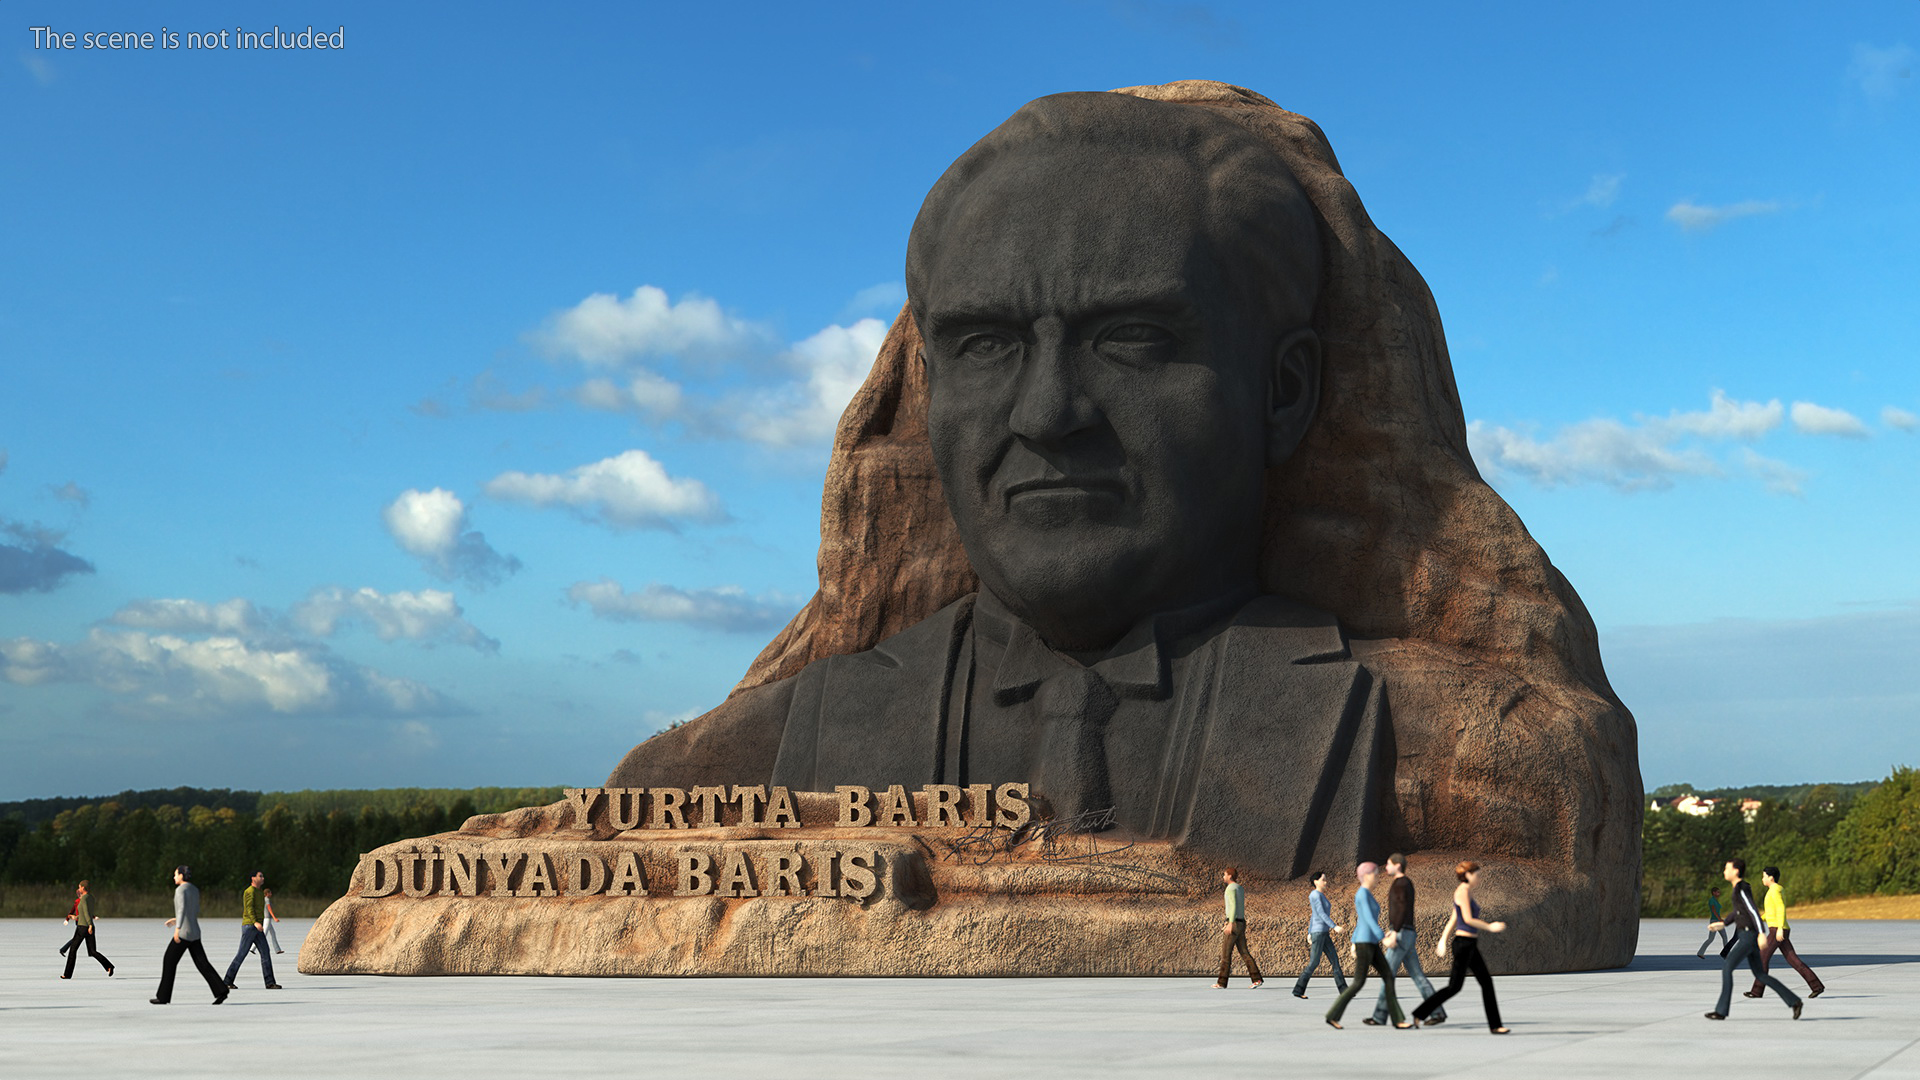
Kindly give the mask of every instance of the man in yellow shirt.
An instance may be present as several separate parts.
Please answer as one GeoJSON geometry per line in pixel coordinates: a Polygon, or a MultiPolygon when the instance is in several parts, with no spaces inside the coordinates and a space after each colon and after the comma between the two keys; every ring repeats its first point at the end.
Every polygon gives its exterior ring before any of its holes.
{"type": "MultiPolygon", "coordinates": [[[[1762,911],[1767,933],[1760,946],[1759,969],[1764,975],[1774,951],[1779,951],[1806,982],[1810,990],[1809,997],[1817,997],[1824,993],[1824,984],[1807,964],[1799,958],[1790,940],[1790,931],[1786,914],[1786,903],[1783,889],[1779,882],[1780,872],[1778,867],[1764,867],[1762,881],[1768,887],[1762,911]]],[[[1753,986],[1744,996],[1758,998],[1764,993],[1762,984],[1757,978],[1753,986]]]]}

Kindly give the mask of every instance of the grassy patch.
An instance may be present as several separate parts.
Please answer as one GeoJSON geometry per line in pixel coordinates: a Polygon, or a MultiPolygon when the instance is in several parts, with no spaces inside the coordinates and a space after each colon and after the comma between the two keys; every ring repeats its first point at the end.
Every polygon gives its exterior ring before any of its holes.
{"type": "Polygon", "coordinates": [[[1869,896],[1845,898],[1791,906],[1788,912],[1788,921],[1830,919],[1920,919],[1920,895],[1901,895],[1897,896],[1869,896]]]}

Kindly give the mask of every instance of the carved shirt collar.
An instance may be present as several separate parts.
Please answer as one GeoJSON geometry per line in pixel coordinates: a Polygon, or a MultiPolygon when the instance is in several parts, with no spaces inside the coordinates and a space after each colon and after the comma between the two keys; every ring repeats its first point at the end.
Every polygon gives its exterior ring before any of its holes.
{"type": "Polygon", "coordinates": [[[981,589],[974,610],[975,631],[1004,646],[1004,654],[991,682],[995,703],[1005,706],[1030,698],[1041,683],[1059,672],[1089,667],[1121,698],[1164,700],[1171,695],[1170,651],[1180,640],[1229,619],[1253,595],[1251,591],[1224,596],[1192,607],[1151,615],[1138,622],[1102,657],[1088,666],[1049,647],[1034,629],[1013,613],[987,589],[981,589]]]}

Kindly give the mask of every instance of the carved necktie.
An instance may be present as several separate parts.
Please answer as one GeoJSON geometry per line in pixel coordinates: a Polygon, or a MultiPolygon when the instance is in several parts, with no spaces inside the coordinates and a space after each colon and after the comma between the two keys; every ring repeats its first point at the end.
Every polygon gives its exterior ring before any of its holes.
{"type": "Polygon", "coordinates": [[[1117,708],[1118,700],[1104,679],[1092,669],[1075,667],[1051,673],[1038,688],[1037,699],[1045,728],[1041,766],[1036,790],[1052,801],[1058,821],[1065,822],[1082,813],[1109,809],[1113,806],[1106,748],[1106,729],[1117,708]]]}

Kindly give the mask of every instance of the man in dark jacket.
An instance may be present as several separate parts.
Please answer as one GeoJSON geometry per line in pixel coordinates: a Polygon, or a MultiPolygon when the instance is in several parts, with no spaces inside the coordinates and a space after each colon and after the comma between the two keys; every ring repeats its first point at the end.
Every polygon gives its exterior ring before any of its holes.
{"type": "MultiPolygon", "coordinates": [[[[1415,887],[1406,873],[1406,854],[1394,853],[1388,857],[1385,869],[1393,884],[1389,887],[1385,944],[1388,971],[1397,973],[1403,964],[1422,999],[1433,996],[1434,990],[1422,967],[1415,928],[1415,887]]],[[[1383,985],[1372,1015],[1365,1023],[1377,1026],[1388,1022],[1387,988],[1383,985]]],[[[1444,1022],[1446,1015],[1443,1007],[1435,1010],[1425,1023],[1432,1025],[1444,1022]]]]}
{"type": "MultiPolygon", "coordinates": [[[[1758,940],[1762,916],[1754,900],[1750,886],[1744,879],[1745,860],[1732,858],[1723,865],[1723,876],[1733,887],[1731,902],[1736,928],[1734,942],[1723,962],[1722,989],[1715,1010],[1704,1014],[1709,1020],[1725,1020],[1729,1012],[1734,982],[1734,972],[1741,963],[1748,963],[1758,983],[1770,987],[1790,1008],[1794,1019],[1800,1019],[1804,1002],[1778,980],[1767,973],[1760,963],[1758,940]]],[[[1717,931],[1726,926],[1724,922],[1710,923],[1710,930],[1717,931]]]]}

